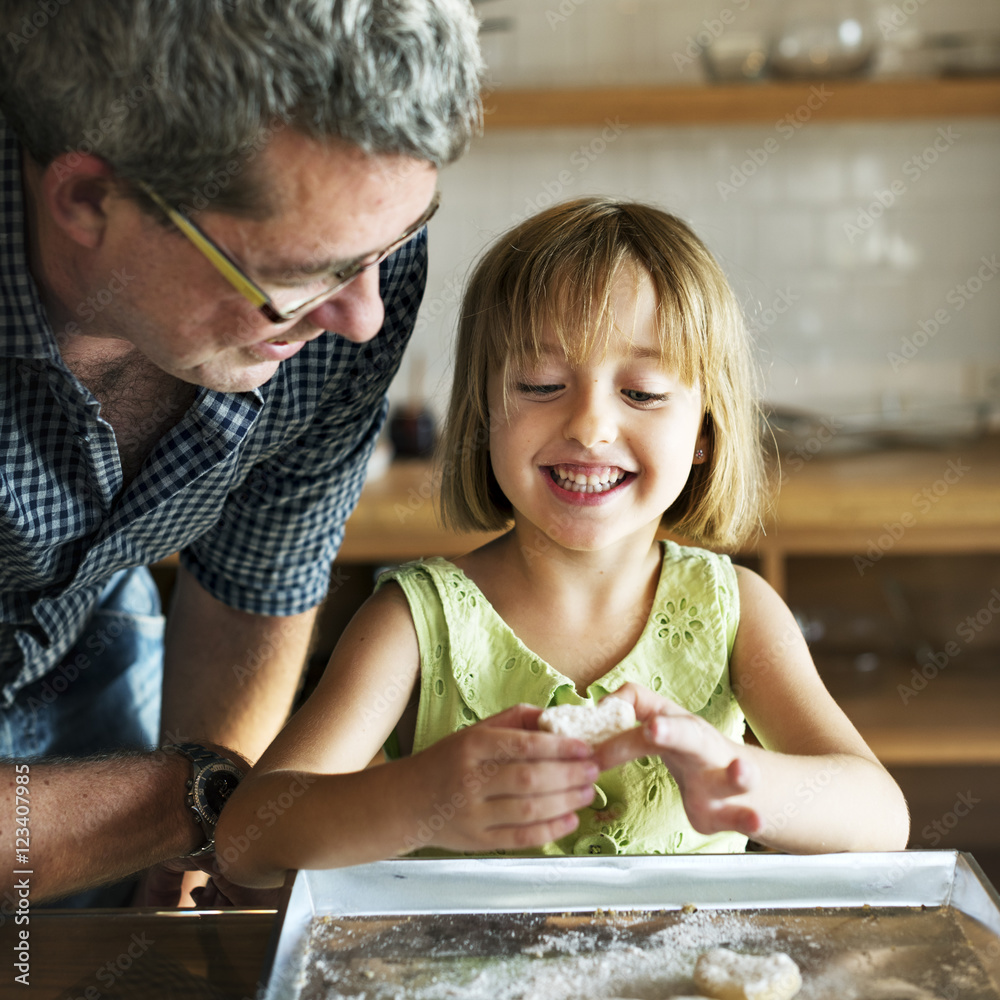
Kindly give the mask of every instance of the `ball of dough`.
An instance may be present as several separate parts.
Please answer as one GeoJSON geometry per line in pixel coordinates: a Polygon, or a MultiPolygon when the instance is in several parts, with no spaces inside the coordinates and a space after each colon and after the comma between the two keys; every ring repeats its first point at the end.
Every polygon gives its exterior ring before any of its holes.
{"type": "Polygon", "coordinates": [[[705,952],[697,959],[694,975],[695,985],[703,994],[716,1000],[789,1000],[799,992],[802,982],[799,970],[795,962],[785,953],[777,952],[761,956],[742,954],[718,947],[705,952]]]}
{"type": "Polygon", "coordinates": [[[543,711],[538,721],[538,728],[563,736],[580,739],[592,746],[635,726],[636,720],[632,705],[620,698],[608,697],[599,703],[578,705],[566,704],[549,708],[543,711]]]}

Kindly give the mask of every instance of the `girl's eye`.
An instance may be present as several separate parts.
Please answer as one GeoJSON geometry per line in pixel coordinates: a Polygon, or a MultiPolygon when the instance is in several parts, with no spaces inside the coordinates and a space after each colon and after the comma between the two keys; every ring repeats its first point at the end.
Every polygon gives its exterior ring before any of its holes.
{"type": "Polygon", "coordinates": [[[622,392],[624,396],[632,402],[639,404],[650,404],[662,402],[668,398],[668,394],[664,393],[653,393],[640,390],[630,389],[623,389],[622,392]]]}
{"type": "Polygon", "coordinates": [[[523,383],[516,384],[517,391],[526,395],[543,396],[550,395],[560,390],[564,387],[559,384],[543,384],[523,383]]]}

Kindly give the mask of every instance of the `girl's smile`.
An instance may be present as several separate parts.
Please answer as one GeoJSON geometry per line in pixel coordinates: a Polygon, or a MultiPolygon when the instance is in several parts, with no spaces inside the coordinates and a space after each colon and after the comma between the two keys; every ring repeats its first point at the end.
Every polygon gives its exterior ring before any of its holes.
{"type": "Polygon", "coordinates": [[[560,464],[555,466],[542,466],[542,472],[548,476],[555,495],[566,502],[581,504],[598,504],[611,497],[614,492],[624,489],[627,483],[635,475],[617,466],[588,466],[560,464]]]}

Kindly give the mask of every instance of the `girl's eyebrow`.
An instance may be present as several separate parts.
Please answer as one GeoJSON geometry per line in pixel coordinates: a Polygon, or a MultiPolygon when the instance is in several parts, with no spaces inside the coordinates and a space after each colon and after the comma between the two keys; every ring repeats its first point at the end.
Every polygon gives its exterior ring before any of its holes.
{"type": "Polygon", "coordinates": [[[658,362],[662,359],[662,354],[660,350],[646,347],[636,347],[630,344],[629,354],[633,357],[639,360],[654,360],[658,362]]]}
{"type": "MultiPolygon", "coordinates": [[[[657,348],[641,347],[633,345],[629,345],[627,349],[627,353],[632,356],[639,359],[654,359],[659,360],[661,356],[661,351],[657,348]]],[[[543,344],[540,348],[540,354],[544,356],[562,356],[564,352],[562,348],[557,344],[543,344]]]]}
{"type": "MultiPolygon", "coordinates": [[[[630,343],[625,350],[629,361],[652,361],[658,364],[663,363],[663,352],[658,348],[639,346],[630,343]]],[[[564,357],[564,350],[557,344],[544,343],[540,347],[539,356],[547,360],[553,358],[558,359],[564,357]]]]}

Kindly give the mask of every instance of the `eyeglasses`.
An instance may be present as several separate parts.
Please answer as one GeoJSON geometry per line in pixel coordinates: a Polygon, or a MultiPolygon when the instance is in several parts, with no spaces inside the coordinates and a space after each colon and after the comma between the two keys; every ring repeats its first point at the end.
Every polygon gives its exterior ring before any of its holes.
{"type": "Polygon", "coordinates": [[[269,295],[233,261],[229,255],[183,213],[169,204],[148,185],[137,180],[138,185],[167,216],[180,231],[209,261],[228,282],[272,323],[282,323],[296,319],[319,306],[364,272],[378,265],[416,235],[435,214],[440,204],[440,193],[436,191],[429,206],[422,216],[397,239],[385,248],[371,252],[344,265],[320,279],[323,289],[298,303],[280,310],[269,295]]]}

